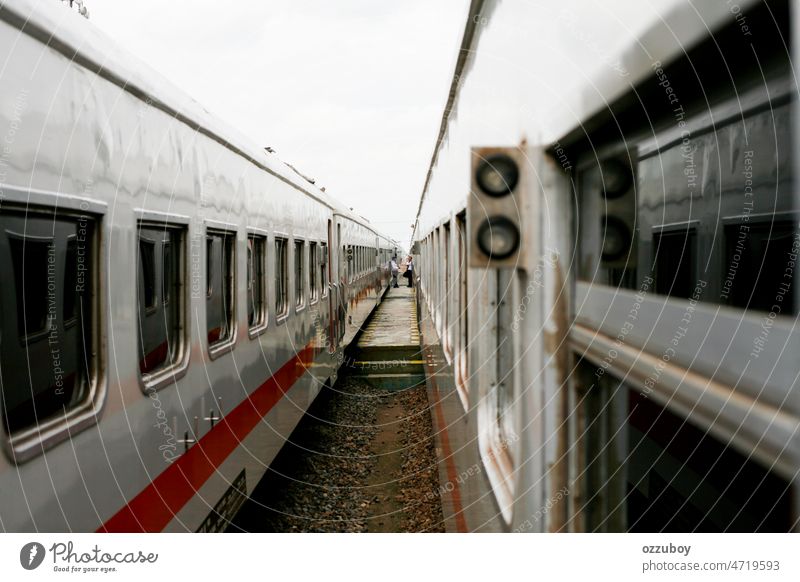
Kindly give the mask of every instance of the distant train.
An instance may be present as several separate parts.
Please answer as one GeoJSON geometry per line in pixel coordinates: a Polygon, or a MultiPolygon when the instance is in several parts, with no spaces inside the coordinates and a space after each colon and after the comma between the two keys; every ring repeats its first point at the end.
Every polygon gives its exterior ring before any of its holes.
{"type": "Polygon", "coordinates": [[[796,5],[787,1],[688,2],[681,0],[642,4],[621,0],[589,5],[581,1],[510,2],[472,0],[464,15],[465,28],[451,88],[421,199],[413,237],[422,307],[422,326],[439,443],[445,453],[442,490],[447,521],[458,531],[798,531],[800,527],[800,333],[797,326],[800,195],[795,174],[798,158],[796,5]]]}
{"type": "Polygon", "coordinates": [[[0,296],[0,382],[2,413],[0,471],[0,527],[6,531],[215,531],[224,529],[322,387],[335,381],[343,350],[379,300],[389,281],[388,260],[400,247],[272,155],[242,139],[152,71],[125,54],[76,13],[46,3],[12,0],[0,4],[0,45],[7,58],[0,75],[0,269],[4,276],[0,296]]]}

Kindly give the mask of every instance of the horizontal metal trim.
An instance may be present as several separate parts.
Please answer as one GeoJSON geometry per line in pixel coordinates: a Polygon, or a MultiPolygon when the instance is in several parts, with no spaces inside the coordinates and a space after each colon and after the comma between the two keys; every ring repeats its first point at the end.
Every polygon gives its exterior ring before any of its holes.
{"type": "Polygon", "coordinates": [[[570,347],[583,357],[601,367],[608,365],[608,355],[612,350],[616,354],[606,371],[681,416],[691,421],[723,442],[729,443],[746,456],[752,456],[771,470],[790,480],[794,479],[800,459],[800,418],[737,391],[735,387],[723,384],[630,346],[618,344],[613,338],[598,331],[582,325],[574,325],[570,335],[570,347]],[[651,382],[652,371],[660,369],[657,381],[651,382]]]}
{"type": "Polygon", "coordinates": [[[712,303],[691,301],[658,295],[644,285],[637,291],[578,281],[575,290],[575,322],[614,338],[619,338],[625,345],[659,356],[666,354],[671,362],[722,384],[736,386],[737,392],[800,416],[800,402],[792,395],[798,386],[797,355],[800,351],[800,331],[794,318],[780,315],[769,317],[768,313],[747,311],[712,303]]]}

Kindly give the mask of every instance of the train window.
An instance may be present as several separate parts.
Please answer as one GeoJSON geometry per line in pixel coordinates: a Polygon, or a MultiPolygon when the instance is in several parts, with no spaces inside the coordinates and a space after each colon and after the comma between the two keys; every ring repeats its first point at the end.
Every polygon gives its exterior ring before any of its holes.
{"type": "Polygon", "coordinates": [[[288,241],[284,238],[275,238],[275,295],[276,299],[275,308],[277,317],[284,317],[288,312],[288,264],[287,249],[288,241]]]}
{"type": "Polygon", "coordinates": [[[142,300],[143,307],[149,310],[155,309],[157,300],[156,291],[155,242],[142,237],[140,231],[139,248],[139,257],[140,279],[142,287],[142,300]]]}
{"type": "Polygon", "coordinates": [[[797,239],[795,223],[789,221],[775,221],[773,222],[727,225],[725,229],[725,262],[726,276],[721,293],[729,304],[737,307],[772,312],[777,305],[781,313],[790,314],[795,312],[793,287],[794,269],[789,267],[788,262],[792,255],[797,253],[797,239]]]}
{"type": "Polygon", "coordinates": [[[294,244],[294,280],[295,304],[296,308],[302,308],[305,304],[305,258],[304,254],[305,248],[305,243],[301,240],[296,240],[294,244]]]}
{"type": "Polygon", "coordinates": [[[181,293],[181,248],[185,237],[183,229],[159,224],[139,223],[138,228],[139,245],[138,268],[138,352],[139,370],[143,375],[148,376],[174,365],[181,359],[182,352],[183,304],[181,293]]]}
{"type": "MultiPolygon", "coordinates": [[[[780,315],[793,315],[797,309],[793,287],[794,258],[800,245],[797,204],[792,185],[793,178],[790,104],[770,104],[731,118],[729,122],[691,132],[684,140],[658,139],[667,146],[656,150],[656,141],[639,146],[642,156],[637,159],[633,150],[596,164],[593,155],[578,176],[580,202],[579,279],[631,289],[646,288],[652,276],[655,292],[674,297],[690,298],[701,279],[703,291],[698,301],[771,312],[776,304],[780,315]],[[742,136],[771,136],[753,139],[742,146],[742,136]],[[731,156],[719,156],[720,151],[729,151],[731,156]],[[605,216],[607,220],[597,221],[596,216],[605,216]]],[[[698,125],[707,121],[699,118],[691,121],[698,125]]]]}
{"type": "Polygon", "coordinates": [[[211,274],[213,271],[213,240],[209,237],[207,237],[206,242],[206,263],[207,285],[207,297],[210,297],[212,293],[212,279],[211,274]]]}
{"type": "Polygon", "coordinates": [[[233,341],[235,328],[235,250],[236,234],[228,231],[209,230],[207,236],[207,246],[210,250],[211,256],[211,270],[207,273],[208,283],[211,293],[207,300],[206,307],[207,329],[207,338],[210,348],[233,341]]]}
{"type": "Polygon", "coordinates": [[[17,304],[17,315],[18,333],[20,337],[33,336],[46,331],[47,317],[47,292],[48,258],[52,251],[53,243],[52,238],[17,237],[13,236],[8,239],[10,247],[16,291],[16,296],[22,299],[17,304]]]}
{"type": "Polygon", "coordinates": [[[318,246],[316,242],[309,242],[309,282],[310,300],[312,303],[317,301],[319,296],[319,285],[317,277],[318,273],[318,265],[319,261],[318,252],[318,246]]]}
{"type": "Polygon", "coordinates": [[[92,387],[97,381],[96,297],[97,283],[95,276],[96,253],[95,220],[85,215],[34,211],[30,209],[17,211],[4,205],[0,213],[0,269],[8,279],[0,295],[0,399],[3,428],[8,435],[29,431],[40,438],[42,423],[63,421],[66,415],[84,405],[93,395],[92,387]],[[79,325],[69,325],[70,318],[79,325]]]}
{"type": "Polygon", "coordinates": [[[172,297],[174,288],[172,283],[175,279],[176,275],[174,271],[173,258],[173,243],[169,242],[165,242],[162,249],[162,262],[163,266],[162,287],[162,303],[168,305],[172,297]]]}
{"type": "Polygon", "coordinates": [[[328,292],[328,285],[329,281],[327,276],[328,272],[327,266],[328,260],[328,251],[326,243],[321,243],[320,248],[320,255],[322,260],[319,264],[319,274],[320,278],[319,281],[321,288],[321,295],[323,298],[327,296],[328,292]]]}
{"type": "Polygon", "coordinates": [[[267,322],[266,279],[266,254],[267,242],[265,236],[248,234],[247,279],[248,305],[248,324],[251,332],[258,331],[264,328],[267,322]]]}
{"type": "Polygon", "coordinates": [[[77,320],[77,296],[76,289],[78,270],[78,242],[76,236],[70,236],[67,242],[66,263],[64,293],[63,297],[64,305],[64,319],[66,324],[74,324],[77,320]]]}
{"type": "Polygon", "coordinates": [[[683,228],[678,230],[664,231],[654,234],[653,239],[653,264],[654,284],[656,293],[681,298],[690,298],[696,283],[695,265],[696,243],[696,232],[694,228],[683,228]]]}

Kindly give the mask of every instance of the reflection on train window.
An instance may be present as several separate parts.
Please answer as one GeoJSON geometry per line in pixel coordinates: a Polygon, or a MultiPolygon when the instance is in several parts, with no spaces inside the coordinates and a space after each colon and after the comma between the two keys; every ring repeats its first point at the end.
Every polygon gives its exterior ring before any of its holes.
{"type": "Polygon", "coordinates": [[[626,495],[628,530],[635,532],[788,532],[792,529],[791,488],[789,483],[734,449],[635,391],[630,389],[628,407],[628,449],[626,473],[627,489],[626,495]]]}
{"type": "Polygon", "coordinates": [[[212,271],[213,253],[213,240],[209,237],[207,237],[206,242],[206,264],[207,286],[207,296],[210,297],[212,293],[212,279],[211,275],[212,271]]]}
{"type": "Polygon", "coordinates": [[[284,238],[275,238],[275,278],[276,300],[275,306],[276,310],[277,317],[285,316],[288,311],[288,273],[287,240],[284,238]]]}
{"type": "Polygon", "coordinates": [[[55,251],[52,238],[16,237],[11,236],[8,240],[10,246],[16,290],[16,296],[22,299],[17,304],[17,313],[18,333],[20,337],[32,336],[45,331],[47,319],[47,301],[48,259],[55,251]]]}
{"type": "Polygon", "coordinates": [[[64,308],[63,310],[65,323],[70,324],[74,324],[77,320],[77,298],[76,287],[78,271],[78,244],[76,236],[70,236],[67,242],[65,277],[65,282],[63,294],[64,308]]]}
{"type": "Polygon", "coordinates": [[[173,271],[172,243],[168,242],[164,242],[162,249],[162,256],[163,274],[161,279],[162,283],[161,289],[162,291],[162,304],[167,305],[170,301],[173,290],[172,281],[174,281],[175,275],[173,271]]]}
{"type": "Polygon", "coordinates": [[[266,236],[249,235],[247,251],[247,281],[248,303],[248,323],[251,329],[262,328],[267,322],[266,283],[265,267],[266,263],[266,236]]]}
{"type": "Polygon", "coordinates": [[[140,280],[141,280],[142,290],[143,305],[146,309],[151,310],[155,308],[156,296],[155,247],[155,242],[142,237],[140,231],[139,250],[140,280]]]}
{"type": "Polygon", "coordinates": [[[139,368],[142,374],[151,374],[176,362],[180,351],[183,301],[180,296],[180,250],[183,236],[181,229],[143,223],[139,225],[138,292],[139,303],[138,312],[139,343],[138,348],[139,368]]]}
{"type": "Polygon", "coordinates": [[[793,273],[785,273],[799,244],[798,213],[793,176],[790,104],[782,104],[731,117],[730,121],[711,127],[710,120],[702,117],[695,120],[709,125],[674,143],[664,136],[662,149],[655,149],[655,142],[635,147],[631,141],[611,159],[598,160],[589,153],[577,176],[579,203],[578,278],[597,284],[647,290],[650,276],[654,279],[653,292],[683,298],[691,297],[702,278],[702,291],[699,301],[788,315],[796,313],[793,273]],[[631,179],[619,182],[632,185],[623,194],[610,197],[604,187],[609,167],[622,167],[612,160],[627,160],[631,179]],[[742,147],[743,136],[768,136],[758,139],[742,147]],[[596,216],[607,216],[599,222],[596,216]]]}
{"type": "Polygon", "coordinates": [[[796,228],[793,222],[789,221],[728,225],[725,229],[725,264],[723,269],[724,277],[721,294],[731,306],[787,314],[795,313],[793,285],[794,269],[790,263],[797,252],[796,228]]]}
{"type": "Polygon", "coordinates": [[[294,244],[294,280],[295,302],[296,307],[302,307],[305,303],[305,288],[304,249],[305,243],[301,240],[296,240],[294,244]]]}
{"type": "Polygon", "coordinates": [[[309,281],[310,299],[313,304],[318,298],[319,288],[317,278],[317,267],[319,259],[317,254],[318,246],[316,242],[309,242],[309,281]]]}
{"type": "Polygon", "coordinates": [[[327,275],[328,251],[326,243],[320,243],[320,254],[321,260],[319,264],[319,272],[320,278],[319,280],[321,288],[321,297],[326,297],[328,293],[328,285],[329,283],[327,275]]]}
{"type": "Polygon", "coordinates": [[[233,336],[234,319],[235,275],[235,233],[209,230],[207,237],[210,249],[210,269],[207,274],[209,280],[208,285],[211,291],[206,303],[207,337],[210,346],[231,340],[233,336]]]}
{"type": "Polygon", "coordinates": [[[0,212],[0,270],[7,279],[0,295],[0,380],[2,425],[7,433],[14,433],[34,427],[38,423],[61,417],[89,397],[96,356],[92,302],[95,288],[94,271],[94,220],[88,217],[24,211],[3,208],[0,212]],[[77,325],[67,325],[67,318],[81,317],[77,325]],[[70,251],[70,240],[75,244],[70,251]]]}
{"type": "Polygon", "coordinates": [[[696,244],[696,232],[692,227],[683,229],[659,232],[653,235],[653,269],[656,293],[667,295],[678,298],[690,298],[694,289],[696,274],[695,268],[696,244]]]}

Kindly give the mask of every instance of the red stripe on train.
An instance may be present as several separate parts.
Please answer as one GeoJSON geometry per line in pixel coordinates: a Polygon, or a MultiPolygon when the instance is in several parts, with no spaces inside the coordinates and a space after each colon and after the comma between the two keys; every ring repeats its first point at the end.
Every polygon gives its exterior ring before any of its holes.
{"type": "Polygon", "coordinates": [[[198,491],[201,487],[269,411],[305,372],[307,367],[313,360],[314,348],[310,343],[281,367],[278,371],[228,414],[183,455],[177,459],[124,507],[99,528],[97,532],[160,532],[198,491]]]}

